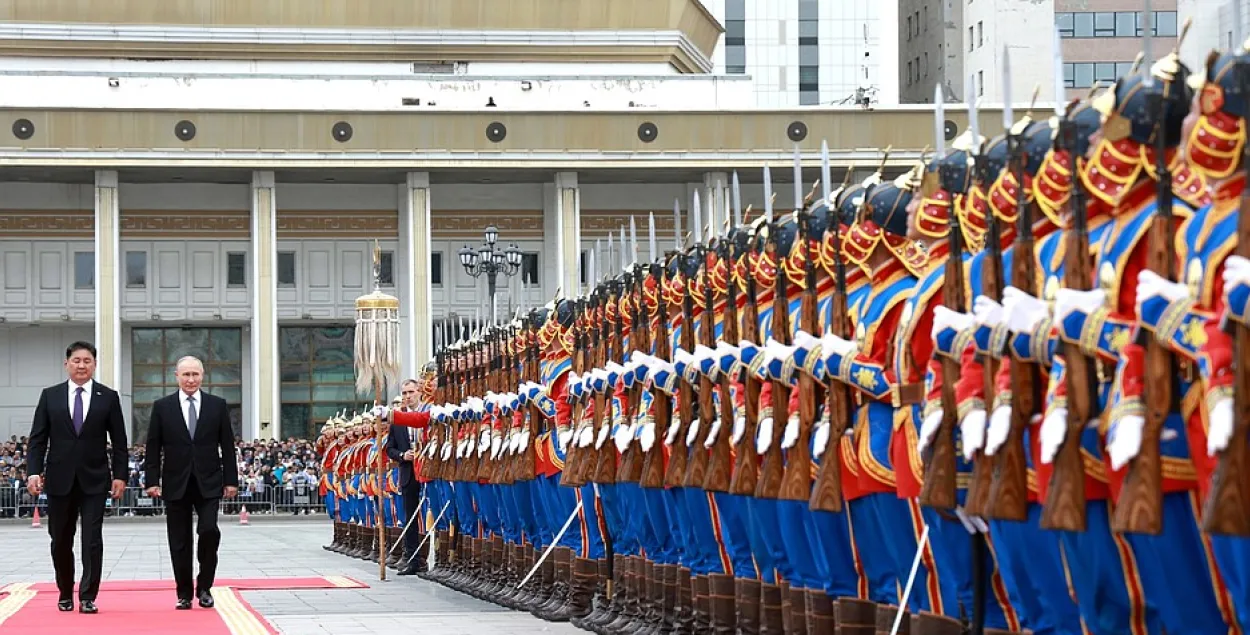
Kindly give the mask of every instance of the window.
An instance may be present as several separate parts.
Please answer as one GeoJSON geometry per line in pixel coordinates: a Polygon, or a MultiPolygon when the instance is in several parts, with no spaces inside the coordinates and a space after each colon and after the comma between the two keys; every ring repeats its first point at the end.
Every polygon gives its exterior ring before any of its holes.
{"type": "Polygon", "coordinates": [[[929,57],[926,51],[923,55],[923,76],[927,79],[929,72],[929,57]]]}
{"type": "Polygon", "coordinates": [[[1094,64],[1094,81],[1106,83],[1110,84],[1115,82],[1118,76],[1117,72],[1116,64],[1112,62],[1099,62],[1094,64]]]}
{"type": "Polygon", "coordinates": [[[1178,33],[1177,30],[1177,13],[1174,11],[1160,11],[1154,12],[1153,35],[1157,37],[1176,37],[1178,33]]]}
{"type": "Polygon", "coordinates": [[[916,11],[914,15],[915,21],[915,35],[919,35],[921,30],[920,23],[920,12],[916,11]]]}
{"type": "Polygon", "coordinates": [[[242,252],[227,252],[227,286],[233,288],[246,288],[246,254],[242,252]]]}
{"type": "Polygon", "coordinates": [[[586,250],[581,250],[579,261],[579,282],[582,286],[588,284],[587,280],[589,275],[588,268],[588,256],[589,252],[586,250]]]}
{"type": "Polygon", "coordinates": [[[746,74],[745,5],[745,0],[726,0],[725,40],[726,52],[725,60],[727,74],[746,74]]]}
{"type": "Polygon", "coordinates": [[[394,275],[394,251],[381,251],[379,255],[379,279],[378,284],[381,286],[394,286],[395,282],[394,275]]]}
{"type": "Polygon", "coordinates": [[[432,286],[441,287],[443,284],[443,252],[432,252],[430,263],[430,280],[432,286]]]}
{"type": "Polygon", "coordinates": [[[984,43],[983,36],[983,22],[979,20],[976,26],[977,36],[977,48],[981,47],[984,43]]]}
{"type": "Polygon", "coordinates": [[[74,252],[74,289],[94,289],[94,252],[74,252]]]}
{"type": "Polygon", "coordinates": [[[1115,30],[1114,35],[1117,37],[1139,37],[1139,30],[1136,17],[1138,13],[1132,12],[1118,12],[1114,14],[1115,16],[1115,30]]]}
{"type": "Polygon", "coordinates": [[[539,253],[528,252],[522,254],[522,262],[521,273],[523,286],[538,286],[540,283],[539,260],[539,253]]]}
{"type": "Polygon", "coordinates": [[[978,96],[984,96],[984,90],[983,71],[977,71],[977,92],[978,96]]]}
{"type": "Polygon", "coordinates": [[[1093,37],[1094,31],[1094,13],[1078,13],[1074,14],[1074,37],[1081,38],[1093,37]]]}
{"type": "Polygon", "coordinates": [[[372,401],[373,394],[362,400],[356,393],[353,363],[354,327],[349,326],[331,327],[279,327],[279,334],[281,435],[285,437],[315,439],[322,424],[340,410],[358,409],[361,401],[372,401]]]}
{"type": "Polygon", "coordinates": [[[147,253],[142,251],[127,251],[125,255],[125,262],[126,284],[126,288],[146,288],[147,266],[147,253]]]}
{"type": "Polygon", "coordinates": [[[907,39],[909,42],[912,38],[912,17],[908,15],[907,22],[907,39]]]}
{"type": "Polygon", "coordinates": [[[153,401],[178,390],[174,370],[176,362],[184,356],[195,356],[203,362],[205,369],[202,390],[222,398],[226,401],[233,431],[237,439],[242,437],[242,361],[241,328],[134,328],[131,333],[133,399],[132,403],[133,439],[146,439],[153,401]]]}
{"type": "Polygon", "coordinates": [[[296,257],[294,252],[277,252],[277,286],[282,287],[294,287],[296,283],[296,257]]]}
{"type": "Polygon", "coordinates": [[[908,86],[914,82],[914,78],[913,63],[909,60],[907,63],[907,76],[908,86]]]}
{"type": "Polygon", "coordinates": [[[928,16],[927,5],[925,5],[922,10],[923,10],[923,28],[925,32],[927,32],[928,20],[928,16]]]}
{"type": "MultiPolygon", "coordinates": [[[[817,0],[799,0],[798,8],[799,24],[799,105],[815,105],[819,103],[819,70],[820,66],[819,43],[819,11],[817,0]]],[[[912,27],[912,17],[908,16],[909,40],[912,27]]],[[[918,22],[918,11],[915,18],[918,22]]]]}
{"type": "Polygon", "coordinates": [[[970,52],[974,50],[975,41],[974,36],[974,27],[969,25],[968,30],[968,49],[970,52]]]}
{"type": "Polygon", "coordinates": [[[1061,38],[1070,38],[1074,37],[1074,14],[1070,12],[1056,12],[1056,25],[1061,38]]]}
{"type": "Polygon", "coordinates": [[[1094,14],[1094,37],[1115,37],[1116,23],[1115,14],[1110,12],[1098,12],[1094,14]]]}
{"type": "Polygon", "coordinates": [[[1063,63],[1064,83],[1065,88],[1075,88],[1074,67],[1074,63],[1063,63]]]}

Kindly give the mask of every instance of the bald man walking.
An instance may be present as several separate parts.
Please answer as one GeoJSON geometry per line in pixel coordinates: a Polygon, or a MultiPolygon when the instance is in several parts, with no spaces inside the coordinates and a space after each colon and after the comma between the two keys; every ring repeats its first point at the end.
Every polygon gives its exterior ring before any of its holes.
{"type": "Polygon", "coordinates": [[[184,357],[176,363],[175,374],[180,390],[153,403],[146,447],[145,469],[148,495],[165,500],[168,542],[176,581],[177,610],[191,610],[193,592],[201,608],[212,608],[214,604],[211,589],[214,581],[221,533],[216,523],[221,497],[235,497],[238,486],[238,471],[234,437],[225,400],[199,390],[205,374],[201,361],[193,357],[184,357]],[[199,575],[192,586],[192,511],[197,517],[199,575]]]}

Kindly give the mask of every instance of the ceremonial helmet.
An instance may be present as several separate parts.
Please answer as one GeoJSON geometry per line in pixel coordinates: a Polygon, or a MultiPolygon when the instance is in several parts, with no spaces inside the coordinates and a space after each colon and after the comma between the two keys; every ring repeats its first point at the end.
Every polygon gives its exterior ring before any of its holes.
{"type": "Polygon", "coordinates": [[[854,184],[844,189],[835,197],[839,220],[843,231],[842,236],[841,255],[858,265],[863,265],[875,244],[872,240],[861,241],[854,239],[855,227],[860,222],[862,208],[871,190],[882,183],[881,169],[878,170],[858,184],[854,184]]]}
{"type": "MultiPolygon", "coordinates": [[[[916,211],[915,230],[922,235],[931,238],[943,238],[947,236],[952,212],[962,214],[966,197],[973,184],[973,159],[972,150],[984,144],[984,137],[973,138],[971,131],[967,131],[952,142],[951,149],[945,156],[936,156],[929,162],[924,171],[920,190],[921,200],[916,211]]],[[[977,236],[968,236],[968,231],[964,228],[965,240],[975,243],[977,236]]]]}
{"type": "Polygon", "coordinates": [[[1063,226],[1062,220],[1073,188],[1073,164],[1080,170],[1085,156],[1090,151],[1090,137],[1097,132],[1101,124],[1101,114],[1094,108],[1090,99],[1071,103],[1065,115],[1066,122],[1072,126],[1074,137],[1072,150],[1065,147],[1065,141],[1059,138],[1060,122],[1056,120],[1047,122],[1051,129],[1050,138],[1044,138],[1040,128],[1035,128],[1036,137],[1031,137],[1026,150],[1031,158],[1037,152],[1042,152],[1041,164],[1034,173],[1034,178],[1030,186],[1033,198],[1046,216],[1057,225],[1063,226]],[[1044,142],[1050,147],[1034,149],[1034,142],[1044,142]]]}
{"type": "Polygon", "coordinates": [[[1232,51],[1226,52],[1211,51],[1206,60],[1205,72],[1190,76],[1190,85],[1197,93],[1199,115],[1186,141],[1185,152],[1188,165],[1207,178],[1220,179],[1230,177],[1241,165],[1241,158],[1246,139],[1246,120],[1250,115],[1250,95],[1245,92],[1240,73],[1250,73],[1250,39],[1232,51]]]}
{"type": "Polygon", "coordinates": [[[892,181],[873,187],[866,195],[858,222],[850,229],[847,248],[851,259],[862,266],[878,244],[882,244],[914,275],[922,274],[924,264],[923,253],[915,250],[912,241],[908,240],[908,207],[921,184],[922,165],[918,164],[892,181]]]}
{"type": "Polygon", "coordinates": [[[1101,137],[1091,157],[1080,172],[1081,179],[1092,196],[1112,206],[1117,206],[1143,173],[1157,181],[1155,153],[1161,138],[1170,169],[1175,170],[1180,164],[1180,154],[1172,152],[1180,145],[1183,126],[1191,104],[1193,93],[1187,82],[1189,71],[1175,51],[1157,61],[1146,73],[1136,73],[1119,78],[1112,89],[1104,92],[1093,100],[1093,106],[1102,116],[1101,137]],[[1164,112],[1162,117],[1151,108],[1154,99],[1162,99],[1164,112]]]}

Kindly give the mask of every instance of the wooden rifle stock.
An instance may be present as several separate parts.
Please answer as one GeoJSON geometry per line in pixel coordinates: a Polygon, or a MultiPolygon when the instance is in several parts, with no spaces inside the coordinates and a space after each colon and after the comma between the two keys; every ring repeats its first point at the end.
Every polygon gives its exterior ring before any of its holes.
{"type": "MultiPolygon", "coordinates": [[[[679,487],[683,484],[689,461],[689,450],[686,438],[689,426],[694,416],[695,388],[684,376],[679,379],[678,405],[680,416],[680,426],[672,446],[664,482],[666,487],[679,487]]],[[[688,353],[694,350],[693,317],[693,302],[689,288],[692,278],[687,267],[678,265],[683,272],[685,281],[682,312],[681,347],[688,353]]],[[[686,258],[684,254],[678,258],[686,258]]]]}
{"type": "MultiPolygon", "coordinates": [[[[826,407],[829,418],[829,435],[809,501],[809,508],[816,511],[841,512],[843,503],[841,443],[846,431],[852,424],[852,396],[849,387],[833,377],[828,377],[826,387],[826,407]]],[[[849,310],[847,304],[847,281],[846,266],[842,255],[840,222],[835,214],[831,213],[832,231],[834,235],[834,250],[837,255],[836,272],[836,283],[837,291],[833,300],[830,329],[832,334],[845,340],[853,331],[849,321],[849,310]]]]}
{"type": "MultiPolygon", "coordinates": [[[[957,475],[956,450],[954,436],[958,420],[955,386],[960,375],[959,361],[943,357],[941,361],[942,382],[941,401],[943,412],[942,420],[931,444],[931,455],[927,464],[919,500],[922,505],[942,509],[953,509],[957,503],[957,475]]],[[[957,214],[952,210],[949,235],[950,252],[945,266],[943,296],[944,305],[954,311],[966,310],[962,237],[957,214]]]]}
{"type": "MultiPolygon", "coordinates": [[[[799,375],[799,435],[794,445],[786,451],[786,460],[780,492],[781,500],[808,501],[812,493],[812,477],[811,434],[816,421],[818,405],[823,398],[823,386],[805,371],[796,370],[799,375]]],[[[817,312],[817,272],[821,266],[812,257],[811,241],[805,231],[800,231],[798,238],[804,251],[806,271],[805,287],[801,300],[799,321],[802,329],[810,334],[817,335],[821,332],[817,312]]]]}
{"type": "MultiPolygon", "coordinates": [[[[736,458],[730,485],[730,492],[737,495],[753,495],[757,487],[759,474],[759,464],[755,446],[755,438],[759,412],[759,401],[763,383],[745,367],[741,370],[745,389],[745,419],[744,432],[735,449],[736,458]]],[[[760,346],[758,308],[754,273],[748,269],[746,276],[746,301],[742,320],[744,340],[760,346]]],[[[749,253],[742,256],[750,262],[749,253]]]]}
{"type": "MultiPolygon", "coordinates": [[[[1234,397],[1233,434],[1226,449],[1221,454],[1212,479],[1210,492],[1204,506],[1203,517],[1204,530],[1212,534],[1244,536],[1250,535],[1250,479],[1247,472],[1250,467],[1250,327],[1227,319],[1226,328],[1231,328],[1234,348],[1234,397]]],[[[1250,258],[1250,190],[1243,189],[1240,201],[1236,251],[1239,256],[1250,258]]],[[[1236,63],[1240,81],[1244,91],[1250,91],[1250,70],[1240,63],[1236,63]]],[[[1242,170],[1250,169],[1250,151],[1242,157],[1242,170]]]]}
{"type": "MultiPolygon", "coordinates": [[[[1001,247],[1001,228],[1000,221],[992,210],[987,210],[987,232],[983,269],[982,294],[997,302],[1001,302],[1004,284],[1003,257],[1001,247]]],[[[965,509],[972,516],[986,516],[988,511],[996,461],[981,448],[974,452],[972,477],[967,491],[965,509]]],[[[981,360],[984,381],[983,388],[987,419],[995,392],[995,378],[999,369],[999,360],[992,355],[985,355],[981,360]]],[[[984,155],[978,155],[977,160],[982,161],[984,155]]],[[[987,179],[980,179],[984,185],[987,179]]]]}
{"type": "MultiPolygon", "coordinates": [[[[618,464],[618,452],[614,442],[609,436],[600,448],[593,481],[602,484],[615,484],[618,464]]],[[[606,308],[602,327],[609,333],[603,339],[606,343],[601,353],[604,359],[603,369],[607,361],[619,355],[622,345],[620,334],[621,315],[614,322],[608,319],[608,312],[606,308]]],[[[616,386],[610,383],[601,397],[605,405],[598,415],[600,423],[599,435],[610,434],[613,425],[612,414],[612,403],[615,396],[616,386]]],[[[609,305],[619,307],[619,283],[614,280],[609,283],[610,288],[609,305]]]]}
{"type": "MultiPolygon", "coordinates": [[[[666,467],[662,439],[671,422],[672,406],[671,397],[657,386],[653,385],[651,390],[653,401],[654,429],[658,438],[644,457],[642,475],[640,481],[642,487],[653,489],[663,487],[666,467]]],[[[667,309],[661,293],[654,313],[648,312],[648,322],[654,322],[655,343],[654,356],[658,359],[668,361],[670,357],[669,334],[667,326],[667,309]]],[[[650,275],[656,278],[657,283],[664,278],[663,268],[657,264],[652,264],[650,275]]]]}
{"type": "MultiPolygon", "coordinates": [[[[713,405],[713,384],[706,374],[699,373],[698,414],[700,425],[694,445],[690,448],[691,458],[683,483],[687,487],[702,487],[706,478],[711,453],[704,445],[716,415],[713,405]]],[[[704,295],[704,304],[700,321],[699,338],[702,345],[711,349],[715,349],[715,340],[714,329],[715,325],[714,294],[708,275],[709,265],[706,251],[701,247],[696,247],[695,254],[699,255],[701,263],[700,271],[701,285],[704,295]]]]}
{"type": "MultiPolygon", "coordinates": [[[[629,339],[631,352],[636,351],[645,352],[649,350],[648,333],[648,325],[643,323],[645,314],[641,308],[643,303],[642,290],[644,274],[639,269],[635,269],[633,276],[634,283],[630,293],[629,307],[631,314],[629,339]]],[[[618,482],[640,483],[643,466],[643,454],[640,445],[631,441],[623,455],[616,478],[618,482]]],[[[642,382],[636,382],[628,390],[624,406],[627,424],[632,424],[636,421],[641,403],[642,382]]]]}
{"type": "MultiPolygon", "coordinates": [[[[528,435],[529,442],[521,453],[518,470],[518,480],[525,481],[534,480],[538,475],[537,446],[539,433],[538,424],[541,411],[531,403],[527,408],[522,420],[522,432],[528,435]]],[[[522,334],[525,347],[524,354],[525,365],[521,376],[527,381],[539,381],[540,375],[536,328],[527,321],[522,327],[522,334]]],[[[513,384],[520,386],[520,380],[513,384]]]]}
{"type": "MultiPolygon", "coordinates": [[[[784,474],[784,460],[780,446],[781,436],[788,421],[790,386],[788,382],[772,380],[771,400],[773,407],[773,420],[772,441],[765,455],[756,492],[756,497],[774,499],[778,498],[784,474]]],[[[790,343],[788,310],[787,281],[782,259],[786,256],[778,251],[776,255],[776,279],[772,315],[772,337],[780,343],[786,344],[790,343]]]]}
{"type": "MultiPolygon", "coordinates": [[[[1085,427],[1094,415],[1097,394],[1095,361],[1086,356],[1079,345],[1063,341],[1062,348],[1066,370],[1066,386],[1068,415],[1065,439],[1054,457],[1051,477],[1039,524],[1042,528],[1080,532],[1086,530],[1085,470],[1081,439],[1085,427]]],[[[1081,184],[1074,179],[1069,201],[1071,224],[1064,236],[1064,283],[1066,288],[1083,291],[1090,289],[1093,279],[1091,268],[1086,209],[1081,184]]],[[[1080,169],[1080,160],[1076,153],[1076,125],[1066,118],[1060,122],[1059,149],[1069,152],[1073,175],[1080,169]]]]}
{"type": "MultiPolygon", "coordinates": [[[[1007,438],[997,453],[990,497],[989,517],[1002,520],[1025,521],[1028,514],[1028,476],[1024,436],[1040,401],[1040,382],[1038,364],[1018,359],[1011,359],[1009,371],[1012,385],[1011,406],[1011,423],[1007,438]]],[[[1032,230],[1032,204],[1024,202],[1022,189],[1017,207],[1020,218],[1013,251],[1012,274],[1013,286],[1036,296],[1036,263],[1032,230]]],[[[1017,158],[1018,175],[1021,160],[1017,158]]],[[[1023,179],[1017,176],[1017,183],[1023,183],[1023,179]]]]}
{"type": "MultiPolygon", "coordinates": [[[[702,486],[707,492],[729,492],[732,479],[732,451],[730,438],[732,434],[736,410],[731,379],[728,372],[720,372],[719,377],[720,415],[721,427],[711,449],[711,455],[707,474],[702,486]]],[[[726,266],[726,291],[723,312],[722,340],[736,346],[739,341],[737,305],[737,294],[732,241],[727,237],[722,243],[720,256],[726,266]]],[[[716,305],[711,300],[712,289],[708,288],[709,306],[716,305]]]]}
{"type": "MultiPolygon", "coordinates": [[[[1139,339],[1146,339],[1144,380],[1149,389],[1143,395],[1146,411],[1140,451],[1128,464],[1120,495],[1112,517],[1112,530],[1119,532],[1159,535],[1162,531],[1163,515],[1162,433],[1166,420],[1174,405],[1176,392],[1175,380],[1177,368],[1171,350],[1139,326],[1139,339]]],[[[1147,268],[1168,280],[1172,280],[1175,261],[1172,180],[1165,156],[1165,142],[1160,123],[1156,135],[1158,139],[1156,168],[1158,177],[1157,207],[1151,218],[1147,236],[1147,268]]],[[[1168,105],[1162,94],[1147,95],[1158,118],[1154,120],[1161,123],[1166,117],[1168,105]]]]}
{"type": "MultiPolygon", "coordinates": [[[[573,437],[568,444],[565,467],[562,474],[561,485],[579,487],[585,484],[584,479],[579,479],[580,467],[586,458],[582,448],[577,447],[577,437],[580,431],[581,421],[585,405],[585,395],[571,404],[570,421],[570,428],[573,432],[573,437]]],[[[578,299],[572,327],[574,337],[573,370],[579,377],[583,374],[588,363],[587,339],[583,329],[583,314],[586,309],[583,301],[578,299]]],[[[553,434],[559,434],[557,429],[553,434]]],[[[573,394],[570,388],[569,395],[573,394]]]]}

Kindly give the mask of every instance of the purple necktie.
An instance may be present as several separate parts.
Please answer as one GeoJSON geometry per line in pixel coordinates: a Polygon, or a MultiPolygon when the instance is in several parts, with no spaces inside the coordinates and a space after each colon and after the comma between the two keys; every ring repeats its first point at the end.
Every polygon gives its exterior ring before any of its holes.
{"type": "Polygon", "coordinates": [[[76,434],[80,434],[83,426],[83,420],[84,416],[83,409],[83,402],[82,395],[85,389],[81,386],[76,389],[73,416],[73,420],[74,430],[76,434]]]}

